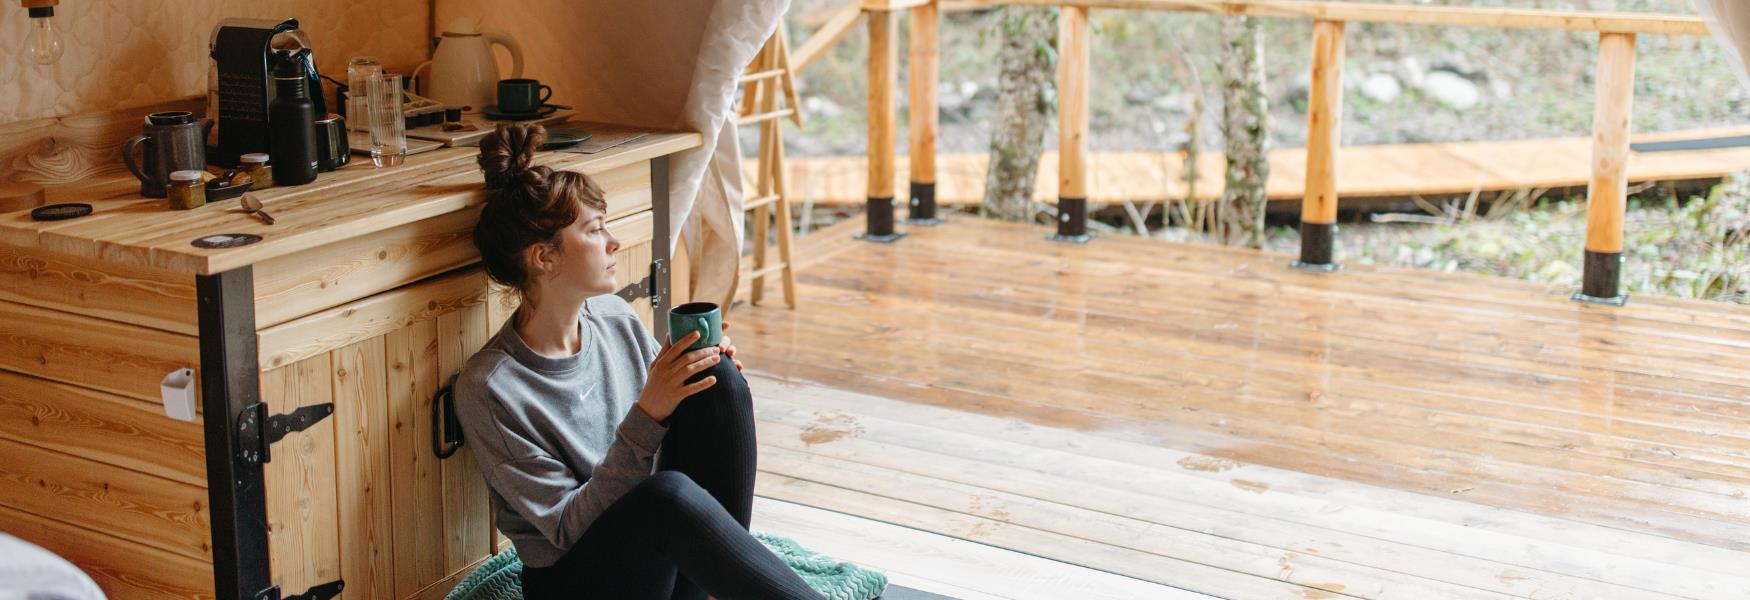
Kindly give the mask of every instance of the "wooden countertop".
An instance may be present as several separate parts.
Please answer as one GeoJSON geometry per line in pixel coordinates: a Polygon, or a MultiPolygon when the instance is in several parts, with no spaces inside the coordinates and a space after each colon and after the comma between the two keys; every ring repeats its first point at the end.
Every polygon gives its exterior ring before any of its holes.
{"type": "MultiPolygon", "coordinates": [[[[240,210],[238,200],[223,201],[188,211],[170,210],[165,200],[138,196],[138,180],[127,174],[104,176],[82,185],[49,188],[48,202],[81,202],[93,205],[93,214],[67,221],[32,221],[27,210],[0,214],[0,244],[41,249],[61,254],[189,274],[213,274],[478,205],[484,201],[483,177],[476,164],[477,147],[447,148],[408,157],[403,166],[375,169],[366,158],[356,156],[346,168],[320,175],[312,184],[253,192],[278,222],[271,226],[240,210]],[[201,249],[190,244],[196,238],[229,232],[262,235],[263,241],[239,248],[201,249]]],[[[696,133],[654,132],[640,139],[594,154],[544,152],[535,161],[555,169],[596,172],[700,146],[703,137],[696,133]]]]}

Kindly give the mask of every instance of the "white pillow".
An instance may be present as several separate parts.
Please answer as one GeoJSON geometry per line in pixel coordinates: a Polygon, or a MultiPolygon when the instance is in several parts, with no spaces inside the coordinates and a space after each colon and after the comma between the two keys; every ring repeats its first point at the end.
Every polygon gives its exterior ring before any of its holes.
{"type": "Polygon", "coordinates": [[[4,533],[0,533],[0,568],[0,600],[105,600],[105,595],[88,576],[68,561],[38,546],[4,533]]]}

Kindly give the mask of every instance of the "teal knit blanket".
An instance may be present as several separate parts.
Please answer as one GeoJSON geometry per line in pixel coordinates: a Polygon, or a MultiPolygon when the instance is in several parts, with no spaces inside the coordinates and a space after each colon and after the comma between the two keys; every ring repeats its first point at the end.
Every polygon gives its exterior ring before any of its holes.
{"type": "MultiPolygon", "coordinates": [[[[873,600],[882,594],[887,586],[887,576],[809,550],[789,539],[774,535],[755,532],[754,536],[783,561],[814,589],[830,600],[873,600]]],[[[444,600],[522,600],[520,578],[522,564],[515,550],[511,548],[486,560],[446,595],[444,600]]]]}

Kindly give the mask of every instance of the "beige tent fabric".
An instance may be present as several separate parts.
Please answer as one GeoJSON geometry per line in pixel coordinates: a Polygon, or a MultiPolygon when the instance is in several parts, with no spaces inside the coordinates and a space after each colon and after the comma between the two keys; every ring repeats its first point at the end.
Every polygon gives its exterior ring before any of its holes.
{"type": "MultiPolygon", "coordinates": [[[[779,24],[789,0],[702,0],[649,2],[541,0],[490,2],[440,0],[435,14],[440,32],[455,17],[474,16],[487,28],[504,30],[518,40],[525,56],[524,75],[554,86],[554,102],[572,105],[585,120],[699,131],[704,137],[703,147],[677,155],[670,163],[671,235],[686,230],[695,270],[695,297],[726,302],[735,285],[742,242],[742,198],[740,153],[734,125],[733,100],[737,78],[779,24]]],[[[508,75],[508,60],[501,56],[501,70],[508,75]]]]}
{"type": "Polygon", "coordinates": [[[1696,7],[1707,21],[1708,27],[1721,46],[1735,73],[1746,90],[1750,90],[1750,70],[1745,69],[1750,63],[1750,3],[1743,0],[1693,0],[1696,7]]]}

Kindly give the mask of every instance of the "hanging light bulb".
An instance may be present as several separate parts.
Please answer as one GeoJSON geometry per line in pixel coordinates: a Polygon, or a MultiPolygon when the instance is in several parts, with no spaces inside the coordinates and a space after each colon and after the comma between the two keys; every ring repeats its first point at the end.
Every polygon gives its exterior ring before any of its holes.
{"type": "Polygon", "coordinates": [[[23,5],[28,9],[31,23],[23,54],[34,63],[44,66],[54,64],[62,55],[64,46],[58,31],[54,28],[53,15],[57,0],[23,0],[23,5]]]}

